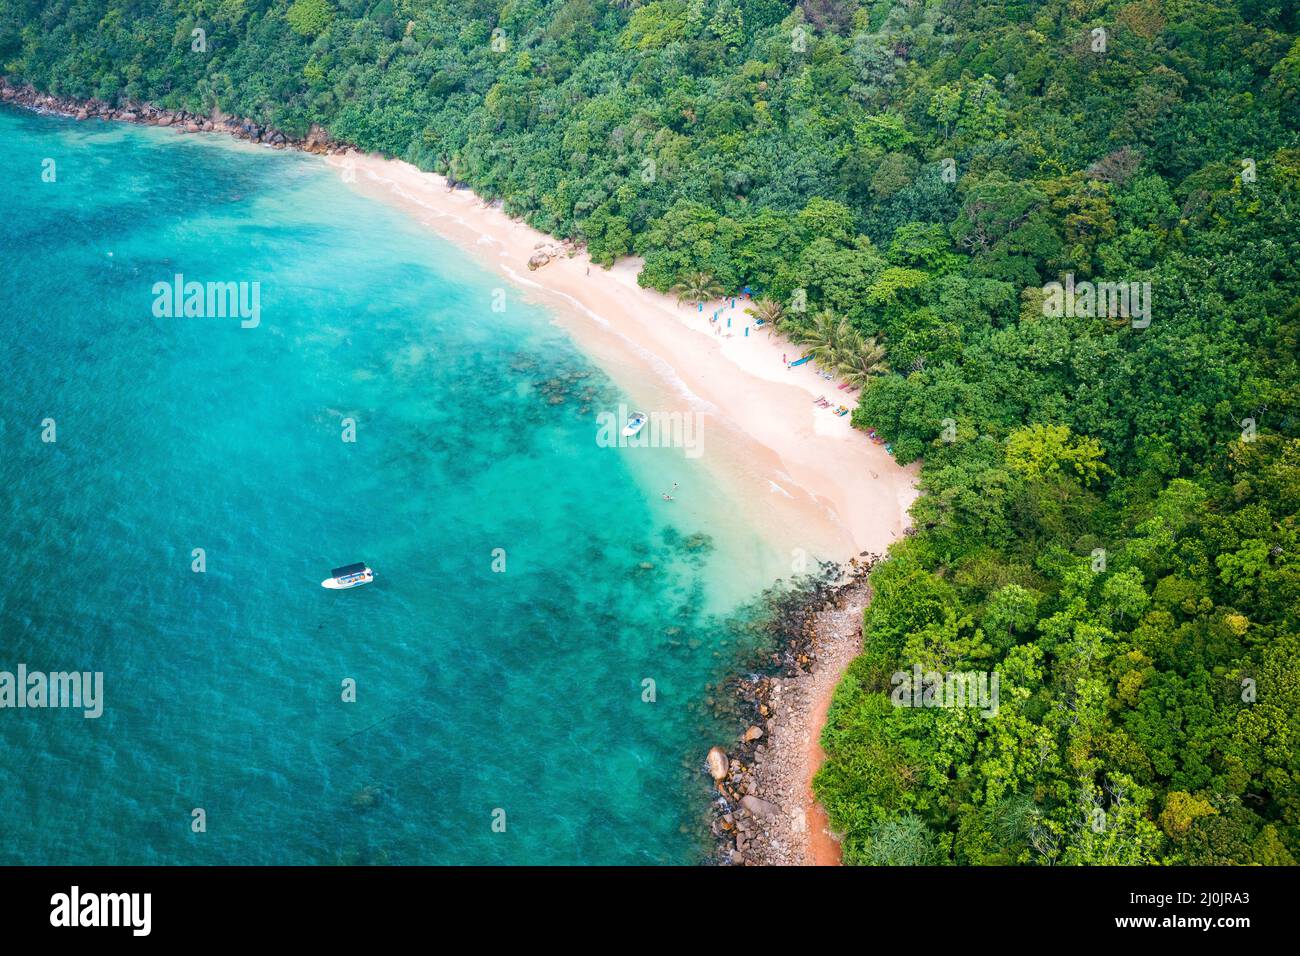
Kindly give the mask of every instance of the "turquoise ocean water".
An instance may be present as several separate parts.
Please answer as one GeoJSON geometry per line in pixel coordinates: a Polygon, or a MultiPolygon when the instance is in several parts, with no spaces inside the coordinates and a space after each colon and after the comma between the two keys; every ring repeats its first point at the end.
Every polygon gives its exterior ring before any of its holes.
{"type": "Polygon", "coordinates": [[[705,852],[703,752],[720,731],[698,704],[734,656],[717,623],[771,580],[756,560],[760,532],[731,522],[720,532],[700,510],[663,508],[657,491],[679,479],[703,502],[726,498],[678,449],[598,449],[595,413],[629,400],[538,310],[507,288],[504,313],[491,307],[500,280],[395,211],[357,196],[317,159],[162,131],[0,111],[0,558],[0,669],[103,671],[106,709],[97,721],[67,710],[0,710],[0,863],[693,863],[705,852]],[[235,318],[156,318],[152,285],[179,273],[198,281],[260,282],[260,326],[243,330],[235,318]],[[359,559],[377,568],[375,584],[343,594],[318,587],[332,566],[359,559]],[[207,832],[191,832],[192,809],[206,811],[207,832]],[[191,570],[193,548],[205,549],[206,572],[191,570]],[[656,703],[642,702],[644,679],[656,681],[656,703]],[[356,442],[342,441],[344,418],[356,421],[356,442]],[[346,678],[356,681],[356,702],[340,699],[346,678]],[[494,549],[504,549],[506,572],[493,572],[494,549]],[[53,418],[56,441],[41,441],[44,420],[53,418]]]}

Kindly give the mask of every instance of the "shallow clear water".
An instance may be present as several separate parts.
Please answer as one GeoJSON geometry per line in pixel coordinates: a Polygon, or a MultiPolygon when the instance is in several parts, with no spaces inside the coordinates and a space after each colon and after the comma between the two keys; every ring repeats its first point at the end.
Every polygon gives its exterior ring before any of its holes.
{"type": "Polygon", "coordinates": [[[678,450],[597,448],[595,413],[627,399],[541,312],[507,288],[505,312],[492,309],[499,280],[395,212],[354,195],[317,159],[159,131],[0,111],[0,557],[0,669],[103,671],[106,711],[97,721],[68,710],[0,710],[0,863],[695,862],[704,848],[702,754],[717,732],[698,704],[735,653],[713,624],[767,583],[756,529],[662,506],[657,493],[673,479],[693,486],[697,502],[727,500],[678,450]],[[235,318],[155,317],[153,285],[178,273],[197,281],[260,282],[260,325],[244,330],[235,318]],[[341,594],[318,587],[331,567],[359,559],[377,568],[375,584],[341,594]],[[206,811],[207,832],[191,832],[192,809],[206,811]],[[344,678],[356,680],[356,703],[341,700],[344,678]],[[206,572],[191,570],[193,548],[205,549],[206,572]],[[656,681],[657,702],[642,702],[644,679],[656,681]],[[42,182],[43,159],[54,159],[56,182],[42,182]],[[42,442],[43,420],[54,419],[57,441],[42,442]],[[346,418],[356,421],[356,442],[341,439],[346,418]],[[507,570],[492,571],[498,547],[507,570]]]}

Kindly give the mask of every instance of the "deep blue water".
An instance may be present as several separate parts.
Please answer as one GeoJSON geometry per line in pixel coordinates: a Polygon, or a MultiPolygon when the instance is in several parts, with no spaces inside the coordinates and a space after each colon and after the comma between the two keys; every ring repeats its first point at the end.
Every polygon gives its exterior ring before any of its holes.
{"type": "Polygon", "coordinates": [[[597,448],[595,413],[628,399],[538,310],[507,288],[505,312],[491,308],[499,280],[394,211],[355,195],[316,159],[166,132],[0,111],[0,552],[0,669],[103,671],[106,710],[94,721],[67,710],[0,710],[0,863],[692,863],[704,850],[702,753],[719,731],[697,706],[732,655],[715,622],[765,583],[750,559],[758,532],[720,533],[690,512],[663,508],[654,489],[671,477],[717,495],[676,451],[597,448]],[[156,317],[152,287],[179,272],[196,281],[260,282],[260,325],[245,330],[234,318],[156,317]],[[331,567],[358,559],[377,568],[375,584],[343,594],[318,587],[331,567]],[[192,832],[192,809],[206,811],[207,832],[192,832]],[[642,702],[643,679],[656,680],[657,702],[642,702]],[[205,549],[206,572],[192,571],[192,549],[205,549]],[[356,442],[342,441],[344,418],[356,421],[356,442]],[[357,701],[341,700],[346,678],[356,680],[357,701]],[[505,550],[506,572],[491,569],[496,548],[505,550]],[[41,440],[50,418],[56,441],[41,440]]]}

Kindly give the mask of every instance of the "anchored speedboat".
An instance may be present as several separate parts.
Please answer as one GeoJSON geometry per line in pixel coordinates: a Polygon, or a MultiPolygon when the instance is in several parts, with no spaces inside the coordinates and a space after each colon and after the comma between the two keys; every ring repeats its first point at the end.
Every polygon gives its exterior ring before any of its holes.
{"type": "Polygon", "coordinates": [[[370,583],[374,578],[374,572],[365,563],[360,562],[333,569],[331,573],[332,577],[322,581],[321,586],[328,589],[348,589],[370,583]]]}
{"type": "Polygon", "coordinates": [[[644,427],[648,420],[648,416],[643,412],[633,412],[629,417],[627,422],[621,433],[623,437],[632,437],[639,433],[644,427]]]}

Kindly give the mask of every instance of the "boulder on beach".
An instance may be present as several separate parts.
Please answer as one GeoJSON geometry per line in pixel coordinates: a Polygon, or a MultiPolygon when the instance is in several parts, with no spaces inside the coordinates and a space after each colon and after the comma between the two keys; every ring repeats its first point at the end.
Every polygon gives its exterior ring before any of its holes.
{"type": "Polygon", "coordinates": [[[729,761],[725,750],[719,746],[715,746],[708,752],[706,760],[709,772],[715,782],[719,782],[725,779],[728,773],[729,761]]]}
{"type": "Polygon", "coordinates": [[[752,742],[761,739],[764,735],[763,730],[757,726],[750,726],[744,733],[743,738],[745,742],[752,742]]]}
{"type": "Polygon", "coordinates": [[[753,795],[745,795],[740,802],[742,807],[758,820],[774,818],[780,810],[775,804],[753,795]]]}
{"type": "Polygon", "coordinates": [[[550,241],[542,240],[535,244],[534,251],[528,260],[528,268],[533,271],[547,264],[561,255],[563,251],[562,247],[550,241]]]}
{"type": "Polygon", "coordinates": [[[303,143],[303,148],[308,151],[313,152],[322,152],[330,146],[330,139],[326,130],[317,124],[312,124],[303,143]]]}

